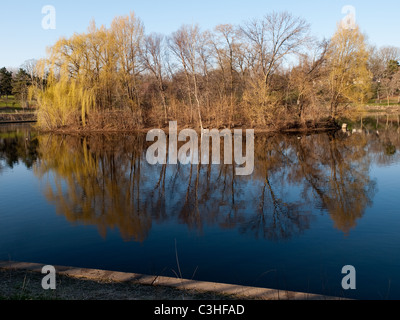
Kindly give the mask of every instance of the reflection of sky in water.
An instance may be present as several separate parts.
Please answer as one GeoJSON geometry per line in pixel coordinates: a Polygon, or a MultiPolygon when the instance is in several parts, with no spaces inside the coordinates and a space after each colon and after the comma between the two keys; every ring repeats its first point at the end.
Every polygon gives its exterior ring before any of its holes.
{"type": "MultiPolygon", "coordinates": [[[[184,277],[191,278],[195,272],[195,279],[341,295],[341,268],[349,263],[356,267],[358,276],[358,291],[346,294],[356,298],[385,298],[391,280],[390,298],[400,299],[400,261],[398,254],[400,247],[400,198],[397,193],[400,176],[399,154],[388,156],[384,154],[382,141],[373,136],[368,138],[364,154],[359,150],[357,136],[349,140],[337,139],[335,148],[328,149],[329,139],[323,136],[309,136],[301,142],[295,138],[274,138],[274,147],[269,149],[277,160],[268,163],[268,176],[263,160],[268,153],[262,149],[271,139],[259,143],[254,176],[248,177],[237,177],[232,181],[231,167],[201,166],[199,172],[197,166],[166,166],[165,177],[161,166],[148,166],[141,157],[139,185],[133,182],[131,145],[127,142],[125,151],[119,154],[108,151],[99,156],[90,142],[86,157],[76,141],[64,146],[64,154],[59,140],[55,140],[53,153],[48,157],[41,155],[35,166],[29,171],[21,160],[12,169],[7,167],[4,160],[0,160],[3,167],[0,176],[0,260],[15,260],[60,265],[67,265],[173,276],[177,268],[175,254],[175,240],[184,277]],[[345,197],[371,198],[370,203],[360,206],[362,214],[353,218],[356,223],[347,230],[338,229],[343,217],[335,216],[333,200],[340,198],[341,191],[345,197]],[[342,167],[347,187],[332,189],[334,185],[332,161],[338,161],[340,154],[349,166],[342,167]],[[79,164],[84,164],[89,159],[97,159],[99,166],[85,174],[79,171],[79,164]],[[67,167],[75,165],[78,171],[67,180],[67,167]],[[355,181],[363,181],[364,185],[354,191],[350,184],[355,181]],[[93,200],[88,193],[95,188],[102,190],[93,200]],[[51,169],[40,175],[37,171],[49,164],[51,169]],[[124,232],[137,232],[138,238],[124,236],[124,232]],[[116,183],[104,186],[112,175],[116,183]],[[92,205],[93,210],[84,211],[84,205],[92,205]],[[57,193],[57,182],[61,183],[61,193],[57,193]],[[282,155],[277,152],[277,145],[283,149],[282,155]],[[301,161],[303,151],[307,161],[301,161]],[[49,201],[49,189],[54,197],[49,201]]],[[[357,208],[355,198],[348,203],[349,208],[357,208]]],[[[347,212],[350,218],[354,212],[347,212]]]]}

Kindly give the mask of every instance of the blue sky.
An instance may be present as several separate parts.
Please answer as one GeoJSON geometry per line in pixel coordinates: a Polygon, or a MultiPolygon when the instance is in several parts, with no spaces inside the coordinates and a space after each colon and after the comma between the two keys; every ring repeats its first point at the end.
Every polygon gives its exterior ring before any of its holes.
{"type": "Polygon", "coordinates": [[[47,0],[43,1],[33,0],[15,0],[2,3],[1,8],[2,13],[0,19],[0,67],[19,67],[25,60],[44,57],[46,53],[46,47],[51,45],[61,36],[69,36],[76,32],[85,32],[90,22],[93,18],[98,25],[104,24],[108,26],[115,16],[125,15],[132,11],[136,13],[144,23],[147,32],[159,32],[167,35],[179,28],[183,24],[198,23],[202,29],[211,29],[222,23],[240,24],[252,18],[259,18],[269,12],[286,10],[307,20],[311,25],[313,34],[320,38],[329,37],[335,32],[336,23],[346,16],[342,12],[343,5],[351,5],[355,7],[357,22],[369,38],[369,42],[380,46],[389,45],[400,46],[400,20],[398,16],[400,11],[400,0],[382,0],[378,1],[366,0],[224,0],[204,0],[200,1],[186,0],[116,0],[110,1],[96,0],[47,0]],[[56,30],[43,30],[42,25],[42,8],[46,5],[53,5],[56,10],[56,30]]]}

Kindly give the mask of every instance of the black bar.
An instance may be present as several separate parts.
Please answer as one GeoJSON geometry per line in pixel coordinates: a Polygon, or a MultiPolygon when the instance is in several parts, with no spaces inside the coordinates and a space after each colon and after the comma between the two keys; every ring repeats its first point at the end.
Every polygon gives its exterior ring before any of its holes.
{"type": "Polygon", "coordinates": [[[348,316],[352,315],[360,317],[362,312],[367,312],[375,309],[379,303],[385,303],[385,313],[389,312],[390,307],[396,308],[396,304],[388,302],[362,301],[216,301],[211,301],[0,301],[0,307],[3,313],[12,317],[25,314],[31,316],[36,314],[48,317],[61,315],[74,317],[87,315],[92,317],[96,315],[106,317],[110,314],[119,315],[132,319],[271,319],[292,316],[298,318],[303,316],[308,318],[314,316],[319,319],[323,316],[348,316]]]}

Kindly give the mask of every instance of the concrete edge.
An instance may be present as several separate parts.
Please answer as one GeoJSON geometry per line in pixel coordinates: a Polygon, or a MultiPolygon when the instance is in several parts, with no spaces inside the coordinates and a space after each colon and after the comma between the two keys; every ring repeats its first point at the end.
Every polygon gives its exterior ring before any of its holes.
{"type": "MultiPolygon", "coordinates": [[[[180,290],[192,290],[200,292],[233,295],[245,300],[250,300],[254,299],[261,300],[321,300],[346,300],[348,299],[299,292],[283,291],[271,289],[244,286],[209,282],[205,282],[183,279],[145,275],[133,273],[126,273],[94,269],[60,266],[54,266],[58,275],[66,276],[77,279],[96,281],[101,281],[123,283],[132,283],[149,286],[159,286],[172,288],[180,290]]],[[[37,272],[41,274],[44,264],[7,261],[0,261],[0,269],[7,270],[24,271],[37,272]]]]}

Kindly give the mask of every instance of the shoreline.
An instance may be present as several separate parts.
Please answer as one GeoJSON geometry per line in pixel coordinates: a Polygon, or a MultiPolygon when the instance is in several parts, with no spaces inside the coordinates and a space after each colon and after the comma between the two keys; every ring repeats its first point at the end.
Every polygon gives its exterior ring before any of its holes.
{"type": "Polygon", "coordinates": [[[0,113],[0,125],[15,124],[22,123],[20,124],[27,123],[36,123],[37,121],[35,113],[30,112],[26,112],[24,113],[0,113]]]}
{"type": "Polygon", "coordinates": [[[4,298],[4,292],[10,292],[9,300],[34,300],[38,299],[51,300],[55,299],[60,300],[183,300],[256,300],[269,301],[340,300],[348,300],[343,298],[313,294],[243,286],[199,281],[175,278],[109,271],[105,270],[89,269],[74,267],[56,266],[57,289],[49,292],[41,289],[41,279],[45,276],[41,272],[44,264],[5,261],[0,261],[0,278],[3,279],[0,289],[0,299],[4,298]],[[18,282],[9,279],[14,278],[23,282],[16,293],[12,294],[12,288],[18,288],[18,282]],[[29,277],[35,278],[33,282],[29,277]]]}
{"type": "MultiPolygon", "coordinates": [[[[370,117],[386,115],[400,114],[400,104],[395,105],[365,105],[361,109],[355,110],[349,115],[334,119],[329,117],[322,118],[318,120],[307,120],[303,123],[299,121],[278,123],[277,121],[277,126],[261,127],[252,128],[240,126],[231,128],[223,126],[218,128],[210,127],[204,129],[231,130],[254,130],[255,133],[262,134],[305,134],[336,131],[341,130],[340,119],[346,119],[349,117],[370,117]]],[[[153,129],[160,129],[168,133],[169,126],[165,125],[158,128],[147,125],[141,128],[125,129],[111,128],[104,128],[100,129],[96,128],[68,127],[43,130],[37,127],[35,128],[38,132],[46,134],[67,134],[85,136],[96,134],[129,134],[146,133],[153,129]]],[[[0,113],[0,125],[15,124],[33,124],[37,123],[36,114],[32,112],[27,113],[0,113]]],[[[178,126],[178,131],[186,129],[194,129],[198,134],[202,131],[198,128],[192,128],[187,125],[178,126]]]]}
{"type": "MultiPolygon", "coordinates": [[[[259,134],[304,134],[337,131],[341,129],[341,126],[335,121],[328,120],[326,121],[321,121],[313,123],[313,125],[303,125],[299,123],[293,123],[277,128],[270,127],[262,128],[254,128],[236,127],[230,128],[226,127],[216,128],[206,128],[203,130],[212,130],[216,129],[220,131],[223,130],[242,130],[244,134],[248,130],[254,130],[254,133],[259,134]]],[[[39,133],[46,134],[74,135],[85,136],[96,134],[102,135],[113,134],[145,134],[154,129],[160,129],[167,133],[168,133],[169,129],[168,125],[160,128],[148,127],[126,130],[118,129],[100,129],[68,128],[61,128],[50,130],[44,130],[39,128],[35,128],[39,133]]],[[[203,132],[199,128],[195,129],[188,126],[178,126],[178,132],[187,129],[195,130],[199,135],[203,132]]]]}

